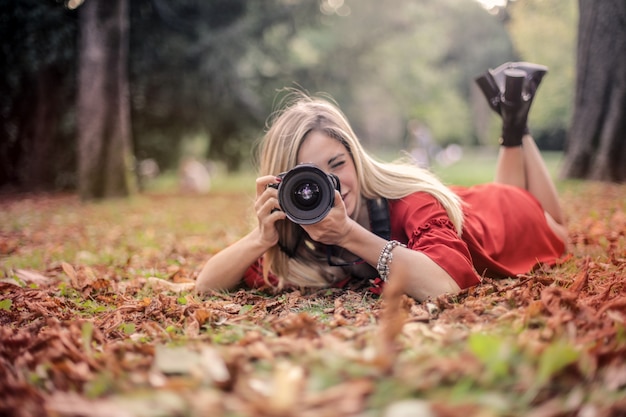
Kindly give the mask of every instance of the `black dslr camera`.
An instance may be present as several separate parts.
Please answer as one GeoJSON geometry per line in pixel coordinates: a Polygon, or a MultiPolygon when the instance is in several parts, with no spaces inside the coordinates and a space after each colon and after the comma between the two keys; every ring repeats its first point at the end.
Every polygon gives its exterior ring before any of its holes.
{"type": "Polygon", "coordinates": [[[332,174],[328,174],[313,164],[300,164],[288,171],[280,174],[281,182],[277,184],[272,184],[268,186],[278,189],[278,198],[281,209],[292,222],[306,225],[320,222],[328,213],[334,204],[334,193],[335,189],[340,191],[340,182],[338,177],[332,174]]]}

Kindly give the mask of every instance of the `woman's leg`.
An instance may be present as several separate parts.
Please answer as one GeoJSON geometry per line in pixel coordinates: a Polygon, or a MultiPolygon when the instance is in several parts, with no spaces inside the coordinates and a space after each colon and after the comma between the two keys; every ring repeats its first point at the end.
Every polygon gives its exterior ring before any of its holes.
{"type": "Polygon", "coordinates": [[[513,147],[500,147],[496,168],[495,182],[516,186],[527,190],[537,198],[546,212],[559,224],[564,224],[562,211],[559,203],[557,190],[543,159],[531,135],[525,135],[523,139],[523,146],[513,147]]]}
{"type": "Polygon", "coordinates": [[[549,225],[558,236],[566,241],[567,235],[565,223],[556,188],[549,172],[532,136],[526,134],[522,140],[523,146],[509,147],[501,146],[499,152],[496,168],[495,182],[511,185],[528,190],[540,203],[544,209],[549,225]]]}
{"type": "Polygon", "coordinates": [[[490,70],[476,80],[492,109],[501,116],[503,123],[500,149],[496,169],[495,182],[513,185],[527,190],[542,204],[549,226],[564,240],[568,237],[556,189],[545,163],[533,139],[528,132],[527,117],[536,91],[543,77],[547,71],[547,67],[530,63],[505,63],[494,70],[490,70]]]}
{"type": "Polygon", "coordinates": [[[526,171],[527,190],[537,198],[546,212],[559,224],[565,225],[565,220],[562,211],[557,191],[554,183],[541,154],[533,138],[529,134],[523,138],[523,148],[526,171]]]}
{"type": "Polygon", "coordinates": [[[495,182],[511,185],[521,188],[527,189],[527,183],[524,151],[522,146],[512,147],[508,147],[500,146],[496,167],[495,182]]]}

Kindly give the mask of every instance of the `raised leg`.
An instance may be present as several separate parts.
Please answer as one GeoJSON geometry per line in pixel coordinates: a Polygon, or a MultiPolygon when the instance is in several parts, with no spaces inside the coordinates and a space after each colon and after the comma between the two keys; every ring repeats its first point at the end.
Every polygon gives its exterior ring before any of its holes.
{"type": "Polygon", "coordinates": [[[496,170],[495,181],[519,187],[528,190],[540,203],[544,209],[549,226],[565,241],[567,233],[557,191],[541,154],[527,128],[527,117],[535,93],[543,77],[547,71],[546,67],[528,63],[507,63],[479,77],[476,81],[486,97],[491,108],[502,117],[503,123],[501,143],[496,170]]]}
{"type": "Polygon", "coordinates": [[[523,144],[522,148],[524,153],[525,166],[527,185],[526,189],[537,198],[546,212],[559,224],[565,224],[565,220],[562,211],[557,192],[556,187],[546,166],[542,156],[534,140],[530,135],[526,135],[523,139],[523,144]]]}
{"type": "Polygon", "coordinates": [[[557,190],[540,152],[537,147],[533,138],[529,135],[523,135],[522,146],[512,147],[501,146],[499,152],[496,168],[495,182],[516,186],[527,190],[539,201],[546,212],[558,225],[564,225],[565,221],[559,201],[557,190]]]}
{"type": "Polygon", "coordinates": [[[515,186],[520,188],[527,189],[527,183],[524,151],[522,146],[514,147],[507,147],[501,146],[499,150],[494,181],[496,182],[515,186]]]}

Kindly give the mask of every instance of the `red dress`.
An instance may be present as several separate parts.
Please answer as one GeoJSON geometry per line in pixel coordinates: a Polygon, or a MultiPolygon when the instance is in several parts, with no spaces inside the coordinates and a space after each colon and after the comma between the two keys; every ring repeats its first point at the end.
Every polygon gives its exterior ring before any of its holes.
{"type": "MultiPolygon", "coordinates": [[[[529,192],[516,187],[492,183],[465,188],[451,187],[463,200],[464,221],[463,232],[460,238],[442,205],[430,194],[418,192],[397,200],[389,200],[391,224],[391,238],[406,244],[411,249],[423,252],[446,271],[462,289],[479,284],[481,276],[500,277],[513,276],[528,272],[540,264],[553,264],[565,252],[565,245],[548,226],[543,209],[537,200],[529,192]]],[[[250,287],[259,287],[265,284],[262,277],[262,258],[246,271],[244,280],[250,287]]],[[[271,283],[277,282],[276,277],[270,275],[271,283]]]]}
{"type": "Polygon", "coordinates": [[[480,276],[503,277],[527,273],[539,264],[553,264],[565,252],[565,245],[548,226],[543,209],[535,197],[521,188],[493,183],[466,188],[456,187],[452,188],[463,201],[464,221],[463,234],[459,237],[445,210],[432,195],[424,193],[415,193],[402,199],[389,201],[392,232],[392,238],[406,244],[409,248],[423,252],[445,270],[462,289],[480,283],[480,276]]]}

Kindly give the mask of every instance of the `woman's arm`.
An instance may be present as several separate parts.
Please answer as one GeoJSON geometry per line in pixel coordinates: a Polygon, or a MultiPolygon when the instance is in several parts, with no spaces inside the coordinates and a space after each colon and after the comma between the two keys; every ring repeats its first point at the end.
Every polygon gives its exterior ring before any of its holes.
{"type": "MultiPolygon", "coordinates": [[[[400,288],[408,295],[420,301],[447,293],[456,293],[461,289],[454,279],[441,267],[430,258],[422,252],[400,246],[392,250],[393,258],[389,270],[388,281],[401,280],[400,288]]],[[[353,231],[345,236],[345,240],[339,245],[359,256],[371,265],[376,268],[381,251],[387,242],[355,222],[353,231]]]]}
{"type": "MultiPolygon", "coordinates": [[[[390,266],[389,280],[402,280],[402,290],[408,295],[420,301],[430,297],[434,297],[447,293],[455,293],[461,290],[456,282],[443,268],[422,252],[402,247],[396,247],[393,251],[393,260],[390,266]]],[[[368,230],[346,215],[345,208],[340,196],[336,195],[335,205],[327,217],[319,223],[303,227],[313,240],[326,244],[336,245],[342,247],[361,258],[372,266],[376,267],[381,252],[387,241],[368,230]]]]}
{"type": "Polygon", "coordinates": [[[285,218],[285,214],[281,211],[275,209],[279,207],[277,196],[277,189],[266,186],[277,181],[273,175],[257,178],[256,185],[257,197],[255,203],[255,209],[258,220],[258,225],[255,229],[235,243],[211,257],[205,264],[197,279],[196,290],[202,292],[213,290],[229,289],[237,285],[241,280],[246,270],[268,250],[278,242],[278,234],[275,226],[276,222],[285,218]]]}
{"type": "Polygon", "coordinates": [[[256,227],[253,231],[235,243],[219,252],[210,258],[203,267],[198,277],[196,285],[196,290],[200,292],[205,292],[209,290],[225,290],[230,289],[239,284],[246,270],[257,260],[262,256],[269,247],[265,245],[259,237],[260,231],[256,227]]]}

